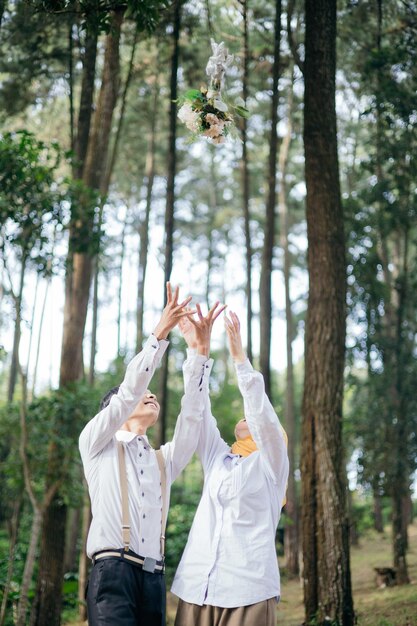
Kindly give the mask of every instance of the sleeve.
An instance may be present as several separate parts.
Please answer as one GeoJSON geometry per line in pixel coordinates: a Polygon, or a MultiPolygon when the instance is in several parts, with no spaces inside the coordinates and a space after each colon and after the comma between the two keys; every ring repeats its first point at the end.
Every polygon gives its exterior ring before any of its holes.
{"type": "Polygon", "coordinates": [[[84,461],[95,456],[105,447],[127,419],[146,390],[157,366],[169,343],[164,340],[159,340],[152,334],[146,342],[141,352],[134,357],[127,367],[124,379],[117,393],[111,399],[109,405],[99,412],[94,418],[89,421],[81,433],[79,439],[79,445],[81,456],[84,461]]]}
{"type": "Polygon", "coordinates": [[[165,462],[170,469],[171,482],[173,482],[190,460],[196,449],[199,437],[203,415],[203,397],[208,394],[209,376],[214,362],[203,355],[194,354],[185,362],[183,367],[187,369],[187,382],[181,404],[181,410],[176,423],[173,439],[161,447],[165,462]]]}
{"type": "MultiPolygon", "coordinates": [[[[203,418],[198,442],[196,450],[202,464],[204,472],[207,471],[215,457],[221,452],[226,452],[230,450],[230,446],[223,440],[218,429],[216,420],[212,413],[209,392],[208,384],[203,389],[203,418]]],[[[183,368],[184,378],[184,385],[186,389],[190,375],[190,367],[191,357],[194,351],[187,349],[187,359],[184,364],[183,368]]]]}
{"type": "Polygon", "coordinates": [[[284,431],[276,414],[265,392],[263,376],[254,369],[247,358],[244,363],[236,365],[237,376],[239,388],[243,397],[245,417],[252,436],[258,448],[266,471],[274,483],[278,485],[282,498],[284,498],[289,469],[289,464],[284,431]]]}

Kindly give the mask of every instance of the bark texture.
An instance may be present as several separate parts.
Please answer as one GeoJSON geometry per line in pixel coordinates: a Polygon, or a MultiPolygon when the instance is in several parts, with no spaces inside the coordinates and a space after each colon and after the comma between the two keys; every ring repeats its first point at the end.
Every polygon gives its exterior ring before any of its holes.
{"type": "Polygon", "coordinates": [[[307,195],[308,265],[310,284],[306,328],[305,381],[303,404],[302,463],[302,523],[306,623],[324,624],[326,616],[335,624],[351,626],[354,622],[349,556],[349,527],[346,502],[346,480],[342,447],[342,410],[346,315],[345,306],[346,279],[344,227],[340,193],[337,146],[335,102],[336,35],[336,0],[306,0],[304,145],[307,195]]]}
{"type": "Polygon", "coordinates": [[[291,268],[291,257],[289,247],[289,219],[287,199],[287,187],[286,182],[287,168],[292,132],[293,100],[293,83],[289,89],[286,131],[281,143],[279,154],[279,172],[280,176],[279,197],[280,242],[284,255],[285,314],[286,322],[286,355],[287,359],[285,401],[285,425],[288,438],[288,453],[290,468],[287,491],[287,499],[285,510],[288,522],[285,528],[284,539],[284,546],[286,561],[286,570],[292,576],[298,576],[299,572],[299,507],[294,474],[295,462],[296,425],[292,344],[294,333],[294,328],[290,288],[291,268]]]}
{"type": "MultiPolygon", "coordinates": [[[[164,301],[166,305],[166,283],[170,278],[173,261],[173,243],[174,221],[176,162],[177,158],[176,151],[177,87],[177,79],[180,47],[179,42],[181,23],[181,0],[175,0],[173,24],[173,51],[171,61],[170,100],[169,127],[167,189],[165,219],[165,242],[164,301]]],[[[162,360],[159,391],[160,415],[158,422],[157,443],[160,445],[165,442],[167,413],[168,388],[169,344],[162,360]]]]}
{"type": "MultiPolygon", "coordinates": [[[[245,244],[246,252],[245,256],[246,264],[246,284],[247,320],[247,355],[249,360],[253,362],[252,345],[252,249],[250,227],[250,182],[249,161],[247,145],[247,120],[243,117],[242,124],[242,156],[241,160],[242,192],[244,222],[245,244]]],[[[249,72],[249,39],[248,16],[248,4],[247,0],[241,0],[243,21],[243,65],[242,92],[245,108],[247,104],[249,72]]]]}
{"type": "MultiPolygon", "coordinates": [[[[102,80],[92,127],[90,129],[91,105],[83,105],[84,117],[80,118],[77,139],[77,155],[86,154],[78,174],[82,173],[82,180],[85,186],[102,193],[106,179],[107,160],[113,113],[116,105],[119,87],[119,49],[121,29],[125,8],[112,11],[109,33],[106,35],[102,80]],[[87,147],[81,138],[87,135],[87,147]]],[[[66,296],[64,312],[64,326],[60,373],[60,386],[66,386],[83,376],[82,348],[93,265],[94,251],[79,238],[81,232],[87,240],[93,225],[91,211],[81,211],[73,221],[70,237],[66,282],[66,296]]],[[[32,626],[59,626],[61,607],[66,515],[66,506],[57,495],[46,510],[43,522],[37,591],[32,614],[32,626]]],[[[94,93],[93,50],[88,55],[84,69],[82,89],[88,92],[81,95],[81,103],[90,101],[89,93],[94,93]]],[[[52,484],[62,469],[53,443],[49,455],[49,474],[46,484],[52,484]]],[[[92,35],[90,44],[94,46],[94,39],[92,35]]],[[[82,196],[78,201],[83,202],[82,196]]]]}
{"type": "Polygon", "coordinates": [[[278,103],[279,99],[278,88],[280,69],[281,14],[281,0],[275,0],[274,59],[272,69],[271,127],[269,147],[268,176],[267,181],[268,191],[266,205],[266,213],[264,231],[264,239],[260,280],[260,368],[264,378],[266,394],[271,398],[271,383],[270,360],[272,313],[271,279],[273,266],[273,254],[275,239],[276,217],[276,184],[278,140],[277,132],[278,114],[278,103]]]}

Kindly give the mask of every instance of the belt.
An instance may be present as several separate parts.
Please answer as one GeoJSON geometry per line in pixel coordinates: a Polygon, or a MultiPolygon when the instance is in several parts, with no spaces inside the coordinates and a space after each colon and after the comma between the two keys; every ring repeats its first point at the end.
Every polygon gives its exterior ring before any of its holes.
{"type": "Polygon", "coordinates": [[[152,573],[163,573],[165,568],[164,561],[157,561],[156,559],[149,557],[143,557],[134,553],[131,551],[126,551],[123,549],[112,549],[108,550],[105,550],[95,553],[92,558],[93,564],[98,560],[105,558],[120,558],[127,561],[132,564],[139,567],[144,571],[152,573]]]}

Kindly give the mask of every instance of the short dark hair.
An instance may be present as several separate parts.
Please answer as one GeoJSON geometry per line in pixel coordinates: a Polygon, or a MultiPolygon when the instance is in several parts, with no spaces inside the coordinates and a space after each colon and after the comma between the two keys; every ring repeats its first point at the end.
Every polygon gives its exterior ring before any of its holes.
{"type": "Polygon", "coordinates": [[[110,402],[112,397],[118,393],[119,389],[120,386],[118,385],[109,390],[103,397],[101,400],[100,405],[100,411],[107,407],[108,406],[110,402]]]}

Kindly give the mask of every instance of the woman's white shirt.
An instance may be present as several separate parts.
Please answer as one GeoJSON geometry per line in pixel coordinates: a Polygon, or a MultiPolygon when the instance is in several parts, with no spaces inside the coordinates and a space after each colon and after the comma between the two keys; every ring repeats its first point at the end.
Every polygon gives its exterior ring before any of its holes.
{"type": "MultiPolygon", "coordinates": [[[[211,411],[208,391],[206,391],[203,423],[197,450],[204,469],[204,488],[184,552],[173,582],[172,591],[184,601],[200,605],[207,604],[226,608],[249,605],[280,595],[280,581],[275,545],[275,535],[285,494],[289,468],[287,450],[280,422],[265,392],[263,377],[247,361],[236,366],[239,387],[243,397],[245,414],[249,429],[259,450],[244,458],[231,454],[229,445],[222,439],[211,411]]],[[[184,368],[186,386],[191,361],[187,361],[184,368]]]]}

